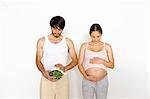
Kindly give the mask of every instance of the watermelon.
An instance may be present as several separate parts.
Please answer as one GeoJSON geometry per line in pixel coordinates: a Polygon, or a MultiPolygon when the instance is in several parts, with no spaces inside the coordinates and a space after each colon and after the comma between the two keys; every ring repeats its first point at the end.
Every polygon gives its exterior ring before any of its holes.
{"type": "Polygon", "coordinates": [[[52,76],[56,77],[56,79],[60,79],[63,75],[63,73],[61,71],[57,70],[53,70],[49,72],[49,75],[52,76]]]}

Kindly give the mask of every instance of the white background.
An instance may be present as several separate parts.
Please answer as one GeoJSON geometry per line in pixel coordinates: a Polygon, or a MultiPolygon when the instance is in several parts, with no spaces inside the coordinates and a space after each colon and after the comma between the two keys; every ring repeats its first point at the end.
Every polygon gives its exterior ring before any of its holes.
{"type": "MultiPolygon", "coordinates": [[[[148,46],[150,29],[150,9],[148,0],[81,0],[26,0],[0,0],[0,67],[0,99],[39,99],[39,87],[41,74],[36,67],[35,62],[36,43],[39,38],[50,33],[49,21],[52,17],[56,15],[60,15],[64,17],[66,21],[66,25],[64,31],[64,35],[65,35],[72,39],[75,45],[77,53],[78,53],[81,44],[89,39],[88,31],[89,32],[90,25],[96,22],[102,25],[103,33],[103,40],[111,44],[113,49],[115,61],[115,69],[109,71],[109,88],[108,99],[150,99],[150,56],[150,46],[148,46]]],[[[70,99],[82,99],[81,88],[81,83],[82,77],[80,73],[77,68],[75,68],[69,72],[70,80],[70,99]]]]}

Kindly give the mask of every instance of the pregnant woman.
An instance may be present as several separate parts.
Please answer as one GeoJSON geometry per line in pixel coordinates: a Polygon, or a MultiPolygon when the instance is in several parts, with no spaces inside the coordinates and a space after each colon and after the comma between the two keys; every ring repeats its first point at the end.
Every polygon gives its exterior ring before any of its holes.
{"type": "Polygon", "coordinates": [[[106,99],[107,97],[108,85],[107,72],[107,68],[114,68],[114,61],[112,49],[110,44],[101,41],[102,31],[102,29],[100,25],[98,24],[93,24],[90,29],[89,33],[91,38],[91,41],[84,43],[81,46],[79,54],[78,67],[84,78],[83,77],[82,85],[82,89],[83,99],[94,99],[94,93],[96,98],[97,99],[106,99]]]}

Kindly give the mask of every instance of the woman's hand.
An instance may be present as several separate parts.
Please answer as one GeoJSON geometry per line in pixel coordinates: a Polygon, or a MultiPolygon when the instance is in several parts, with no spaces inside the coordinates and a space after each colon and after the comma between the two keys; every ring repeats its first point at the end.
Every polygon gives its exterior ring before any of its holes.
{"type": "Polygon", "coordinates": [[[94,82],[98,81],[96,80],[98,79],[93,76],[88,76],[86,77],[85,78],[85,79],[90,81],[94,82]]]}

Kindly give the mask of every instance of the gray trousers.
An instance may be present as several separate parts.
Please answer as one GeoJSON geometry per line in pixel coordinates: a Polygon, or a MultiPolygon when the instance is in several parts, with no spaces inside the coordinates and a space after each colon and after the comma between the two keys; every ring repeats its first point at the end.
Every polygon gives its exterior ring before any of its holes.
{"type": "Polygon", "coordinates": [[[94,99],[94,94],[96,98],[97,99],[107,99],[108,84],[108,80],[106,75],[103,79],[96,82],[93,82],[83,79],[82,84],[82,89],[83,99],[94,99]]]}

